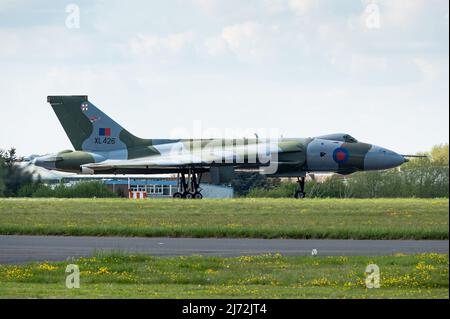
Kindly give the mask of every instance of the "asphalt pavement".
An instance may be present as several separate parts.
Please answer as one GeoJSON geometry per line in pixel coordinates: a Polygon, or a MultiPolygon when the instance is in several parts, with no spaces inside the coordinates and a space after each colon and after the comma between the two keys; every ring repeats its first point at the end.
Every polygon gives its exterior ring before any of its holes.
{"type": "Polygon", "coordinates": [[[319,256],[362,256],[391,255],[397,253],[411,254],[416,253],[449,253],[449,240],[335,240],[257,239],[198,238],[146,238],[124,237],[98,237],[30,236],[2,235],[0,239],[0,264],[16,264],[37,261],[64,261],[74,257],[89,256],[98,252],[109,252],[136,253],[157,256],[183,256],[198,255],[227,257],[247,255],[256,255],[270,253],[278,253],[288,256],[300,256],[311,255],[314,249],[319,256]]]}

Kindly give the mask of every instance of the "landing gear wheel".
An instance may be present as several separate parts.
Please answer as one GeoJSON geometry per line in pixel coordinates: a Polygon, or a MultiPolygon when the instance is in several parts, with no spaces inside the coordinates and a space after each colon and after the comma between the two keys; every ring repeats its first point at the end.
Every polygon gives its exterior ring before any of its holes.
{"type": "Polygon", "coordinates": [[[305,177],[303,176],[304,177],[299,177],[297,178],[297,182],[299,187],[295,193],[294,196],[294,198],[299,199],[305,198],[306,197],[305,188],[305,177]]]}
{"type": "Polygon", "coordinates": [[[201,193],[199,192],[195,192],[193,196],[194,199],[202,199],[203,197],[201,193]]]}
{"type": "Polygon", "coordinates": [[[305,198],[306,194],[304,193],[306,192],[296,191],[294,195],[294,198],[300,199],[305,198]]]}
{"type": "Polygon", "coordinates": [[[178,178],[178,190],[173,196],[174,198],[197,199],[202,199],[203,197],[200,192],[201,188],[200,187],[200,183],[202,175],[202,172],[196,172],[193,168],[189,168],[186,172],[186,169],[185,169],[178,173],[177,180],[178,178]],[[186,176],[187,173],[187,178],[186,176]]]}

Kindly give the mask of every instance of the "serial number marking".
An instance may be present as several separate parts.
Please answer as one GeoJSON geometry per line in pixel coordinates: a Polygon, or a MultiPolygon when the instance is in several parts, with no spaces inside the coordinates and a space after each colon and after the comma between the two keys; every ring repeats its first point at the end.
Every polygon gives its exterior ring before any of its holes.
{"type": "Polygon", "coordinates": [[[94,139],[94,143],[98,145],[102,144],[106,144],[113,145],[116,143],[116,138],[102,138],[98,137],[94,139]]]}

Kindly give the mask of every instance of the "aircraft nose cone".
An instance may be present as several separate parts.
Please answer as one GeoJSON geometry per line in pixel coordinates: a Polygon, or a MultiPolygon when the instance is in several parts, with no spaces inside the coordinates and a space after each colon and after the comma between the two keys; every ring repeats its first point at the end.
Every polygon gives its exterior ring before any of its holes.
{"type": "Polygon", "coordinates": [[[387,149],[380,147],[376,146],[372,146],[372,147],[366,155],[364,163],[364,170],[376,170],[393,168],[398,166],[406,162],[406,159],[401,155],[387,149]]]}
{"type": "Polygon", "coordinates": [[[31,163],[36,166],[51,170],[54,169],[55,169],[55,162],[51,160],[51,157],[47,156],[42,157],[34,158],[31,163]]]}
{"type": "Polygon", "coordinates": [[[43,161],[38,158],[34,158],[31,162],[32,165],[33,163],[33,165],[41,167],[43,163],[43,161]]]}

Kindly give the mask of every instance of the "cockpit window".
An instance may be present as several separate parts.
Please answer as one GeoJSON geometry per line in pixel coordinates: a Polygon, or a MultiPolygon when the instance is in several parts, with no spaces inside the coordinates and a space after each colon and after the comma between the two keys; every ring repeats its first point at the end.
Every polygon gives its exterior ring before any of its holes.
{"type": "Polygon", "coordinates": [[[358,141],[354,138],[351,136],[347,134],[343,136],[344,141],[348,143],[357,143],[358,141]]]}
{"type": "Polygon", "coordinates": [[[348,134],[343,134],[337,133],[339,134],[332,134],[321,136],[320,136],[317,138],[328,140],[341,142],[350,143],[356,143],[358,142],[355,138],[348,134]]]}

